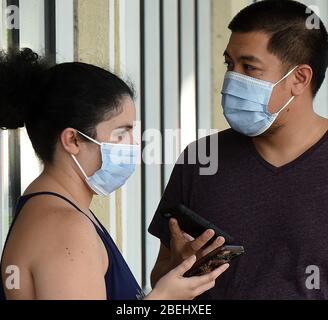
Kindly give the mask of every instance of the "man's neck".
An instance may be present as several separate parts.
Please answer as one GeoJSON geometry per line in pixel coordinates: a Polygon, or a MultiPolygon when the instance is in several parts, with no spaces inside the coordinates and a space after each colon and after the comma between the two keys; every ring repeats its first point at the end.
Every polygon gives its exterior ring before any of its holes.
{"type": "Polygon", "coordinates": [[[291,162],[296,159],[318,142],[328,130],[328,120],[317,115],[313,110],[307,109],[310,110],[307,114],[303,114],[295,117],[295,121],[291,121],[286,125],[278,129],[274,133],[254,138],[253,139],[254,144],[260,155],[268,162],[274,166],[280,167],[291,162]]]}

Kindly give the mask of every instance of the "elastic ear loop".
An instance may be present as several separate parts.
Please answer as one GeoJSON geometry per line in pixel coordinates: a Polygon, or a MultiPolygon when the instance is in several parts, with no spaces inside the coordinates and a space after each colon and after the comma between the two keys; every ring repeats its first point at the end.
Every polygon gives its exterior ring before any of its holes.
{"type": "Polygon", "coordinates": [[[295,98],[295,96],[292,96],[291,98],[286,104],[278,113],[279,114],[285,109],[289,106],[289,105],[295,98]]]}
{"type": "MultiPolygon", "coordinates": [[[[279,81],[274,85],[274,87],[276,86],[290,76],[298,67],[298,65],[291,70],[279,81]]],[[[277,114],[280,114],[283,110],[287,108],[291,102],[295,99],[295,96],[292,96],[286,104],[282,108],[277,114]]]]}
{"type": "MultiPolygon", "coordinates": [[[[85,177],[87,180],[88,178],[88,177],[82,167],[77,160],[75,156],[71,154],[72,157],[74,161],[81,171],[85,177]]],[[[89,140],[97,144],[98,145],[102,146],[102,143],[100,143],[94,139],[81,132],[78,129],[77,132],[89,140]]]]}
{"type": "MultiPolygon", "coordinates": [[[[295,96],[293,96],[280,111],[274,114],[272,114],[273,116],[277,114],[278,115],[286,108],[287,108],[290,103],[294,100],[295,96]]],[[[261,131],[260,132],[255,135],[257,135],[261,134],[267,130],[266,128],[265,130],[261,131]]],[[[275,117],[274,119],[270,121],[270,127],[276,118],[277,117],[275,117]]]]}
{"type": "Polygon", "coordinates": [[[71,155],[74,161],[79,168],[86,179],[88,179],[88,177],[83,169],[79,163],[76,158],[72,153],[71,155]]]}
{"type": "Polygon", "coordinates": [[[275,84],[274,84],[273,88],[274,87],[276,86],[290,76],[299,66],[298,65],[291,70],[280,80],[275,84]]]}
{"type": "Polygon", "coordinates": [[[86,138],[91,141],[95,143],[96,143],[96,144],[101,146],[103,144],[99,142],[83,133],[78,130],[76,131],[86,138]]]}

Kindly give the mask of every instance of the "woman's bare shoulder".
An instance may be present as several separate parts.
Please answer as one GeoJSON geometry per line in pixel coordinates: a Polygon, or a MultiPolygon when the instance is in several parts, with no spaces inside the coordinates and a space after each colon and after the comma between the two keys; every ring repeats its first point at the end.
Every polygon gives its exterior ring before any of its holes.
{"type": "Polygon", "coordinates": [[[8,246],[12,248],[11,252],[30,252],[24,256],[29,257],[29,260],[38,260],[63,248],[66,250],[69,246],[74,247],[85,247],[87,243],[97,249],[99,246],[99,241],[94,227],[88,218],[68,203],[58,198],[48,195],[44,195],[34,197],[28,200],[20,212],[9,239],[8,246]]]}
{"type": "Polygon", "coordinates": [[[62,202],[50,197],[45,196],[32,198],[25,204],[17,219],[8,242],[5,259],[6,263],[14,264],[27,269],[29,274],[33,275],[33,286],[37,299],[47,299],[94,298],[101,299],[106,298],[104,279],[105,272],[101,244],[95,228],[88,218],[71,206],[67,206],[62,202]]]}

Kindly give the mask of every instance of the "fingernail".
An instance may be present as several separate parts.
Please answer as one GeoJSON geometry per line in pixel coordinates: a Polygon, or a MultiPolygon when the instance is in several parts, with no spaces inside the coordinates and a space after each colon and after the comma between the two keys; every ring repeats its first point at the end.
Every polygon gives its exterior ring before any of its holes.
{"type": "Polygon", "coordinates": [[[231,265],[227,263],[223,266],[225,266],[225,270],[227,270],[230,266],[231,265]]]}

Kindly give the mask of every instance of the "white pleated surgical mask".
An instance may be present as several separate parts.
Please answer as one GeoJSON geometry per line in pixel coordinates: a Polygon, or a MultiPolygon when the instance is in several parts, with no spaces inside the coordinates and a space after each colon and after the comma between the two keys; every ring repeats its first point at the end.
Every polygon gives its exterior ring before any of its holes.
{"type": "Polygon", "coordinates": [[[254,137],[260,135],[269,129],[282,111],[294,100],[294,96],[276,113],[270,113],[268,108],[274,87],[290,76],[298,67],[297,65],[280,80],[276,84],[261,80],[238,73],[234,72],[227,72],[225,78],[222,90],[222,106],[224,111],[224,115],[231,127],[233,129],[245,135],[254,137]]]}
{"type": "Polygon", "coordinates": [[[140,149],[139,145],[105,143],[101,143],[97,141],[77,130],[82,135],[91,141],[99,145],[101,150],[101,154],[102,164],[101,168],[90,177],[88,177],[74,155],[71,155],[73,159],[83,174],[86,182],[91,189],[99,195],[106,196],[123,186],[130,176],[134,173],[140,149]]]}

